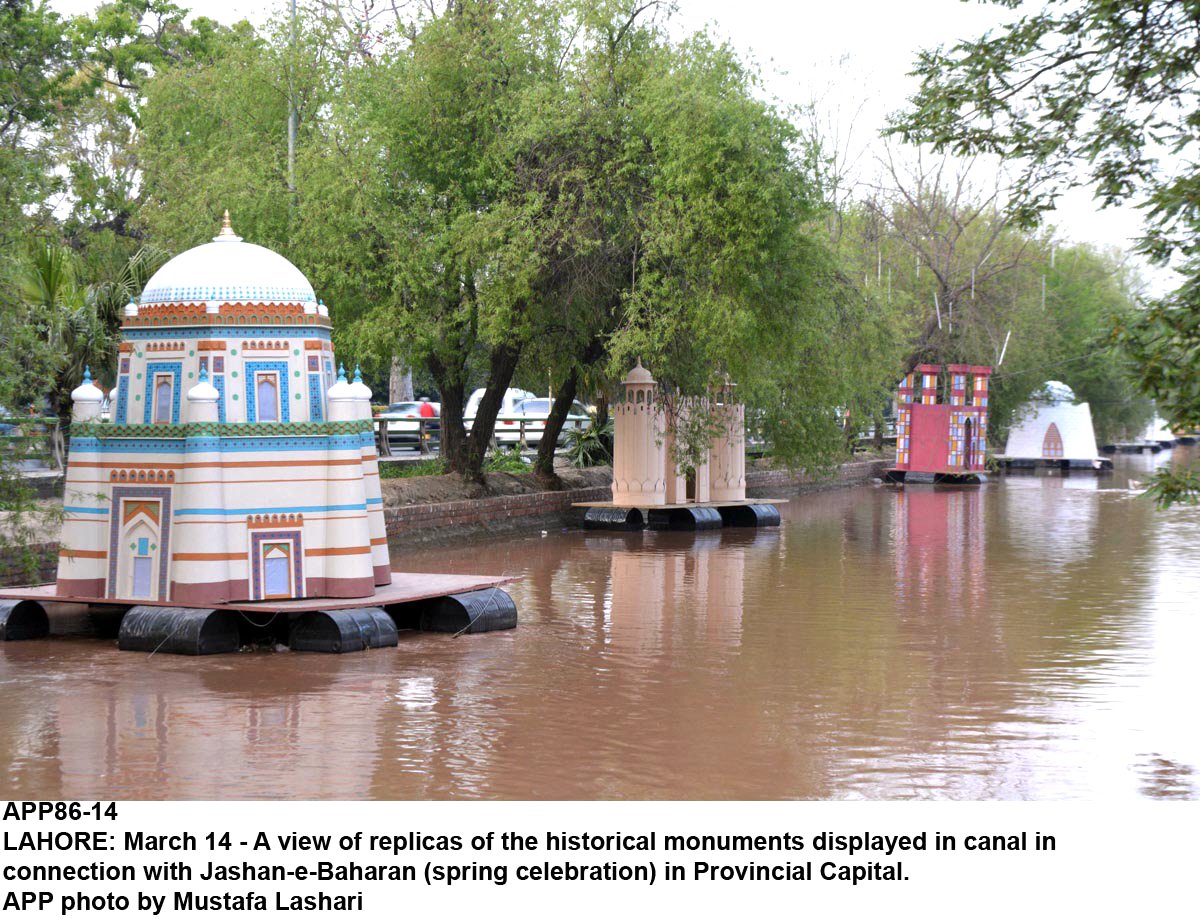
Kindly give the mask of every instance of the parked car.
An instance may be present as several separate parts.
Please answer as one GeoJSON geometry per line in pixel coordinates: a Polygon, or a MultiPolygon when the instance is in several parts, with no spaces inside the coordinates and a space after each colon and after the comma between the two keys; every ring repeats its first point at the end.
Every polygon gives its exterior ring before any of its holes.
{"type": "MultiPolygon", "coordinates": [[[[516,388],[509,388],[505,392],[498,415],[502,416],[513,413],[517,405],[524,400],[537,398],[534,393],[516,388]]],[[[481,401],[486,390],[481,388],[474,390],[468,399],[464,409],[464,425],[468,430],[472,428],[481,401]]]]}
{"type": "Polygon", "coordinates": [[[426,411],[432,410],[432,417],[425,415],[425,431],[428,441],[436,442],[440,435],[440,403],[425,401],[404,401],[390,404],[385,411],[379,413],[376,417],[387,420],[388,443],[417,445],[423,405],[426,411]]]}
{"type": "MultiPolygon", "coordinates": [[[[519,443],[522,419],[524,423],[526,444],[533,445],[540,443],[552,405],[552,400],[544,397],[536,397],[519,402],[511,413],[501,413],[498,417],[495,428],[495,438],[498,444],[514,444],[519,443]]],[[[582,430],[591,427],[592,417],[580,402],[576,401],[572,404],[559,439],[560,443],[565,439],[566,431],[578,425],[582,430]]]]}

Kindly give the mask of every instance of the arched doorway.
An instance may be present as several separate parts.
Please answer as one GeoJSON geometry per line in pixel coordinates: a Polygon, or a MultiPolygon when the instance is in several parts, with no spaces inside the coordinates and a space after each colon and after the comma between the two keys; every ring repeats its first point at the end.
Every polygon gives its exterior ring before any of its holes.
{"type": "Polygon", "coordinates": [[[973,419],[967,418],[964,424],[964,469],[969,470],[975,465],[974,448],[974,430],[973,419]]]}
{"type": "Polygon", "coordinates": [[[1052,422],[1047,429],[1043,439],[1042,450],[1042,454],[1043,458],[1062,458],[1064,454],[1064,447],[1062,438],[1056,424],[1052,422]]]}

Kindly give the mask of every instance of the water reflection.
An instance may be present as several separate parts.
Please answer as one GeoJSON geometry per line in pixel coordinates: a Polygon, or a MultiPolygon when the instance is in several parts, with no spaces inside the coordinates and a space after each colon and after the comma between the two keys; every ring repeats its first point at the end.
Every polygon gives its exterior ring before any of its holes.
{"type": "Polygon", "coordinates": [[[786,506],[780,530],[595,535],[574,531],[402,554],[396,563],[412,570],[522,574],[513,591],[523,618],[516,632],[478,636],[404,635],[398,649],[344,657],[257,653],[196,660],[119,653],[110,642],[69,638],[6,645],[0,652],[0,742],[9,797],[376,797],[688,798],[869,797],[1043,798],[1192,797],[1200,796],[1200,743],[1187,707],[1197,692],[1193,650],[1200,645],[1200,521],[1194,508],[1159,513],[1137,495],[1137,481],[1167,457],[1121,457],[1117,474],[1107,478],[1017,477],[979,489],[864,488],[807,495],[786,506]]]}

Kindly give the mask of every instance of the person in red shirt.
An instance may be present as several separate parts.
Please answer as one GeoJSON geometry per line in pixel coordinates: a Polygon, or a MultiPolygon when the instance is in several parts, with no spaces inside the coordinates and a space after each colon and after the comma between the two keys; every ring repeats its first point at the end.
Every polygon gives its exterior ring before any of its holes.
{"type": "Polygon", "coordinates": [[[431,418],[436,417],[436,413],[430,401],[427,397],[423,397],[420,399],[419,416],[423,418],[431,418]]]}

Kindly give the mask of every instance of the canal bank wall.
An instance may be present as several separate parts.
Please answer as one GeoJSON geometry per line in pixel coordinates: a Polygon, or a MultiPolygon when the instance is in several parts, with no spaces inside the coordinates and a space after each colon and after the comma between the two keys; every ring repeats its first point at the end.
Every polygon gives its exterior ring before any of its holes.
{"type": "MultiPolygon", "coordinates": [[[[610,475],[599,468],[582,477],[587,484],[558,491],[528,490],[514,494],[485,495],[454,500],[399,504],[395,493],[416,480],[387,480],[383,483],[385,519],[390,547],[394,549],[580,525],[582,514],[574,503],[611,500],[610,475]]],[[[842,464],[831,475],[816,476],[779,469],[755,469],[747,471],[747,494],[753,498],[787,497],[814,491],[859,485],[879,477],[892,462],[891,457],[859,460],[842,464]]],[[[55,576],[59,546],[55,540],[22,547],[0,546],[0,587],[51,582],[55,576]]],[[[532,476],[511,476],[507,479],[535,481],[532,476]]],[[[527,482],[522,487],[532,489],[527,482]]]]}

